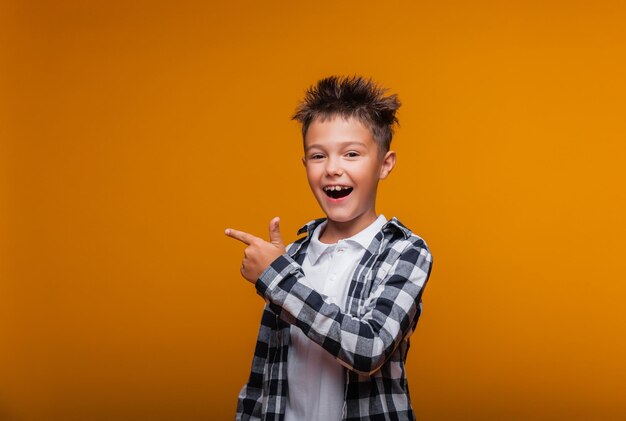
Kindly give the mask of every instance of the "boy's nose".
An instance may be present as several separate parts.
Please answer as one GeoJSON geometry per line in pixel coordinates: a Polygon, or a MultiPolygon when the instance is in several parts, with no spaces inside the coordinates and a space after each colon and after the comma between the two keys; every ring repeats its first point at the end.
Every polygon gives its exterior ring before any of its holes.
{"type": "Polygon", "coordinates": [[[342,175],[343,171],[337,161],[330,158],[327,162],[326,167],[326,171],[328,175],[342,175]]]}
{"type": "Polygon", "coordinates": [[[332,176],[337,175],[341,176],[343,174],[343,170],[337,166],[332,166],[328,165],[326,169],[327,174],[332,176]]]}

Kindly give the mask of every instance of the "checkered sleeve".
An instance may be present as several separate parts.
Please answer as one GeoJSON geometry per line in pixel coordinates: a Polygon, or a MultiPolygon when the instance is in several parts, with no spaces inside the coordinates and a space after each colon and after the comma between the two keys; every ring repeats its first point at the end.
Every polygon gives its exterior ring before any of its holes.
{"type": "Polygon", "coordinates": [[[311,339],[330,353],[347,368],[360,374],[369,375],[378,370],[390,356],[403,338],[410,334],[421,312],[421,294],[430,274],[433,257],[422,241],[420,246],[412,242],[398,253],[389,253],[395,256],[392,262],[382,262],[387,267],[384,279],[376,284],[364,304],[365,308],[358,317],[342,311],[340,307],[325,300],[324,297],[301,281],[305,276],[300,265],[288,254],[281,255],[262,273],[256,283],[257,292],[264,298],[271,309],[283,320],[298,327],[311,339]]]}

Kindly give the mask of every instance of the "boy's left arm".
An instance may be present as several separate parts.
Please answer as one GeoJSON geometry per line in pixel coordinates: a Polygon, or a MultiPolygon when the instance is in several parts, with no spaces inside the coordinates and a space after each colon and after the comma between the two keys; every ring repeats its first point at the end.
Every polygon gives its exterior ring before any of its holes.
{"type": "Polygon", "coordinates": [[[423,289],[429,277],[432,265],[432,256],[426,246],[412,244],[401,250],[397,250],[399,256],[393,261],[385,278],[372,292],[365,305],[367,311],[361,316],[357,317],[345,312],[338,306],[328,302],[316,291],[298,280],[305,276],[300,265],[286,253],[278,254],[276,240],[280,238],[277,222],[275,218],[270,225],[271,244],[241,231],[227,230],[227,235],[249,244],[247,256],[242,267],[242,275],[255,284],[257,291],[267,302],[272,310],[282,319],[300,328],[306,335],[333,355],[346,367],[361,374],[368,375],[378,370],[391,355],[401,340],[409,334],[420,316],[421,308],[420,300],[423,289]]]}

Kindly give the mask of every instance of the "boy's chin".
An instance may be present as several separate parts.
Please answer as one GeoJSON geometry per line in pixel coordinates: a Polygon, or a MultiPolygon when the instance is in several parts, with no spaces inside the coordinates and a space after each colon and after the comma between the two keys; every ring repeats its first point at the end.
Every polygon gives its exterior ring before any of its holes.
{"type": "Polygon", "coordinates": [[[325,212],[326,216],[326,218],[330,221],[341,223],[346,222],[348,222],[354,219],[354,215],[348,214],[341,212],[325,212]]]}

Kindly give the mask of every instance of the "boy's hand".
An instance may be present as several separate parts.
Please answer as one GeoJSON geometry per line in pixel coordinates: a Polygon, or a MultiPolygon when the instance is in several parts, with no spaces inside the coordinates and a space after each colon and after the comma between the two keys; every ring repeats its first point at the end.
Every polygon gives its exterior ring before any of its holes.
{"type": "Polygon", "coordinates": [[[225,234],[230,237],[237,239],[248,245],[244,252],[244,256],[240,270],[243,277],[254,284],[263,271],[277,258],[287,251],[283,243],[279,227],[280,218],[276,217],[270,221],[269,230],[270,243],[260,238],[242,231],[231,229],[226,229],[225,234]]]}

